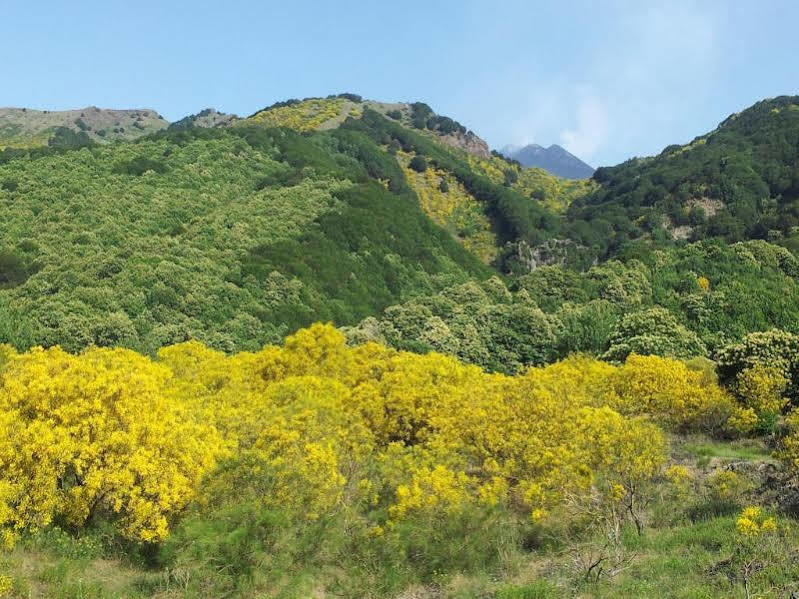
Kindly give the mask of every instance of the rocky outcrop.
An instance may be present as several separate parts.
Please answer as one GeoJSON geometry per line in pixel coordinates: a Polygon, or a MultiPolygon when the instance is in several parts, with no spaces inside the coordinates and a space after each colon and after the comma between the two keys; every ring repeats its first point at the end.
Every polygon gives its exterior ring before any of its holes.
{"type": "Polygon", "coordinates": [[[551,239],[537,246],[532,246],[523,240],[509,244],[509,253],[522,268],[526,272],[531,272],[541,266],[564,265],[570,256],[586,248],[568,239],[551,239]]]}
{"type": "Polygon", "coordinates": [[[456,132],[445,135],[436,135],[442,142],[448,146],[458,148],[481,158],[490,158],[490,150],[488,144],[478,136],[472,132],[468,132],[464,134],[456,132]]]}

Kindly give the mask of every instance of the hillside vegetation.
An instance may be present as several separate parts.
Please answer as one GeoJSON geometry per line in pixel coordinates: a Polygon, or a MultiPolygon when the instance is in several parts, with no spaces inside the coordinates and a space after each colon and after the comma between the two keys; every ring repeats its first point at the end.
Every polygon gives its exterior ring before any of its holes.
{"type": "Polygon", "coordinates": [[[8,152],[0,162],[0,210],[5,227],[0,264],[0,329],[3,339],[21,348],[57,344],[74,351],[90,345],[120,345],[150,352],[164,344],[194,338],[226,351],[257,348],[319,318],[349,324],[397,302],[490,272],[423,214],[397,163],[362,135],[345,130],[306,138],[290,131],[244,127],[224,130],[196,129],[159,134],[133,144],[33,153],[8,152]],[[394,181],[388,190],[378,179],[394,181]]]}
{"type": "Polygon", "coordinates": [[[727,119],[712,132],[696,138],[689,144],[668,146],[659,156],[641,159],[635,158],[617,166],[598,169],[593,178],[603,185],[594,193],[572,204],[569,217],[588,221],[593,227],[607,230],[607,240],[601,245],[605,254],[617,251],[627,240],[644,236],[659,240],[674,237],[695,240],[717,237],[730,241],[749,239],[766,239],[796,249],[799,245],[799,105],[799,97],[785,96],[761,102],[727,119]]]}
{"type": "Polygon", "coordinates": [[[799,260],[786,249],[757,240],[729,246],[716,242],[706,242],[649,253],[637,253],[592,267],[582,274],[560,266],[541,267],[506,283],[495,277],[482,283],[469,282],[386,309],[380,317],[368,317],[356,327],[345,329],[353,344],[372,339],[402,349],[419,352],[440,351],[489,370],[510,373],[563,358],[578,351],[613,361],[624,360],[631,352],[684,358],[699,356],[713,359],[726,347],[760,331],[776,329],[792,334],[799,334],[799,260]]]}
{"type": "Polygon", "coordinates": [[[167,127],[169,123],[155,111],[150,109],[116,110],[101,109],[93,106],[82,109],[63,111],[40,111],[23,108],[0,108],[0,150],[6,147],[29,147],[70,144],[92,141],[96,143],[135,139],[167,127]]]}

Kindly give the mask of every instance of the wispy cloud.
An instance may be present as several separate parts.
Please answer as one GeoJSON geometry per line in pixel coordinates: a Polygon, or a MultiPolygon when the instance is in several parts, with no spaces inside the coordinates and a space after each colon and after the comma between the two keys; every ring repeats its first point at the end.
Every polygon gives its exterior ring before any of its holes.
{"type": "Polygon", "coordinates": [[[606,6],[606,12],[596,26],[604,32],[585,45],[583,55],[558,73],[540,72],[525,82],[528,90],[520,90],[522,110],[517,113],[508,142],[549,144],[557,141],[571,152],[590,162],[613,163],[628,157],[629,148],[641,148],[648,153],[654,153],[669,143],[687,141],[674,137],[685,115],[697,102],[710,101],[724,55],[724,16],[720,6],[688,1],[672,0],[665,2],[638,3],[620,2],[606,6]]]}
{"type": "Polygon", "coordinates": [[[582,92],[576,111],[576,127],[564,129],[560,135],[561,144],[569,151],[590,161],[606,140],[608,129],[608,117],[606,109],[601,100],[593,93],[587,90],[582,92]]]}

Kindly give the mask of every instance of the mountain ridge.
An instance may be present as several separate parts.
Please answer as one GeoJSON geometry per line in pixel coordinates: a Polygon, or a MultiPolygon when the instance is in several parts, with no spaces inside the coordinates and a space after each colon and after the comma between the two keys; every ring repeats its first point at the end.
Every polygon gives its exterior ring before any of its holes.
{"type": "Polygon", "coordinates": [[[499,151],[504,155],[519,162],[524,166],[541,168],[554,175],[565,178],[574,179],[590,178],[593,174],[595,169],[560,146],[556,144],[545,147],[535,143],[524,146],[506,145],[499,151]]]}
{"type": "Polygon", "coordinates": [[[116,109],[104,109],[94,106],[83,108],[57,111],[10,107],[0,107],[0,150],[4,147],[18,147],[47,146],[53,139],[57,144],[59,137],[74,136],[97,143],[125,140],[129,141],[166,128],[170,124],[155,110],[150,108],[116,109]]]}

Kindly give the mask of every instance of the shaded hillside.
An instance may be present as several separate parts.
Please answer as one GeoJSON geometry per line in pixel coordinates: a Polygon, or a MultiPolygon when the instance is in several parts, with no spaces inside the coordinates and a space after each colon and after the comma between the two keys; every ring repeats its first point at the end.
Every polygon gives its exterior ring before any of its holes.
{"type": "Polygon", "coordinates": [[[560,146],[555,144],[545,148],[537,144],[531,144],[523,147],[507,146],[501,150],[504,155],[520,162],[523,166],[539,168],[559,177],[570,179],[582,179],[591,177],[595,169],[584,162],[560,146]]]}
{"type": "Polygon", "coordinates": [[[658,156],[632,159],[615,167],[604,167],[597,170],[593,179],[602,185],[596,192],[573,203],[568,214],[570,219],[587,221],[593,229],[607,230],[606,241],[602,246],[605,253],[612,253],[629,240],[645,236],[659,242],[675,239],[699,240],[711,237],[720,237],[728,241],[748,239],[766,239],[799,250],[799,97],[785,96],[761,102],[727,119],[712,132],[696,138],[689,144],[668,146],[658,156]]]}
{"type": "Polygon", "coordinates": [[[132,143],[71,150],[7,151],[0,153],[0,217],[5,225],[0,255],[0,338],[20,346],[60,344],[74,350],[90,345],[121,345],[149,351],[164,344],[195,337],[223,350],[257,348],[317,319],[350,324],[397,301],[438,290],[459,281],[489,276],[490,271],[424,215],[397,162],[364,135],[347,129],[304,136],[286,129],[238,128],[163,132],[132,143]]]}
{"type": "Polygon", "coordinates": [[[452,233],[455,238],[485,261],[490,261],[502,271],[528,270],[541,263],[563,263],[588,264],[599,250],[584,222],[568,223],[561,217],[572,201],[593,191],[598,184],[590,180],[572,180],[559,178],[540,169],[525,169],[518,162],[489,151],[486,143],[457,121],[437,114],[425,103],[393,104],[365,100],[352,94],[279,102],[257,113],[241,123],[256,123],[288,127],[302,132],[348,128],[365,131],[389,153],[398,156],[414,189],[423,200],[422,205],[429,217],[452,233]],[[413,172],[426,173],[424,177],[415,176],[413,172]]]}
{"type": "Polygon", "coordinates": [[[168,127],[168,122],[155,111],[150,109],[112,110],[93,107],[64,111],[41,111],[24,108],[0,108],[0,150],[4,147],[26,147],[45,146],[49,143],[59,143],[59,138],[68,137],[76,137],[83,142],[89,140],[99,143],[120,140],[131,140],[168,127]]]}

